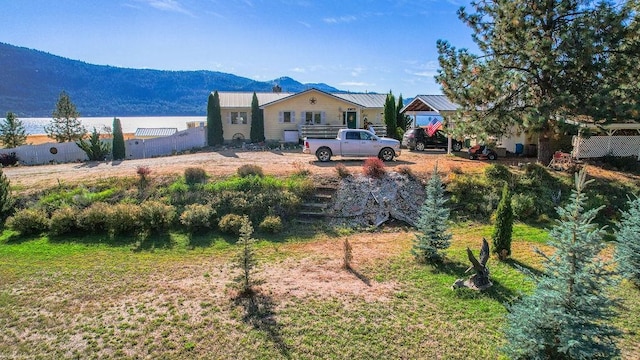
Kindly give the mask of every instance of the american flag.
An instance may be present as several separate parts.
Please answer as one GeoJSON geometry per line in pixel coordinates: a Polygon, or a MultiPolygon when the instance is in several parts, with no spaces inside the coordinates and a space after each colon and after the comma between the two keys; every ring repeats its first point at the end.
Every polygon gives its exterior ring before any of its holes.
{"type": "Polygon", "coordinates": [[[442,127],[442,123],[441,120],[435,117],[430,117],[426,128],[428,136],[433,136],[437,130],[438,130],[442,127]]]}

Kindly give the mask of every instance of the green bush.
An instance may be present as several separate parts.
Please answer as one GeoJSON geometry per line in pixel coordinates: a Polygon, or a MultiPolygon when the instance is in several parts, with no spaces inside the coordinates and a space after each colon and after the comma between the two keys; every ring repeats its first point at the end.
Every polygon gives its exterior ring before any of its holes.
{"type": "Polygon", "coordinates": [[[511,202],[514,218],[520,221],[524,222],[531,219],[532,216],[536,214],[535,205],[535,196],[530,194],[514,194],[512,197],[511,202]]]}
{"type": "Polygon", "coordinates": [[[100,234],[108,231],[108,219],[112,210],[111,209],[111,205],[103,202],[97,202],[82,210],[78,215],[77,220],[77,224],[80,229],[87,232],[100,234]]]}
{"type": "Polygon", "coordinates": [[[239,235],[240,228],[241,228],[245,220],[242,216],[235,214],[225,214],[220,220],[218,224],[219,228],[222,232],[237,235],[239,235]]]}
{"type": "Polygon", "coordinates": [[[55,210],[51,216],[50,222],[49,233],[54,236],[58,236],[73,233],[78,230],[77,222],[78,214],[78,209],[71,207],[67,206],[55,210]]]}
{"type": "Polygon", "coordinates": [[[452,211],[451,214],[461,220],[473,220],[484,221],[488,220],[496,207],[500,198],[497,187],[487,181],[486,178],[471,174],[455,175],[447,186],[447,192],[451,194],[450,202],[452,211]]]}
{"type": "Polygon", "coordinates": [[[194,232],[213,228],[212,223],[213,217],[215,213],[210,205],[196,204],[191,204],[186,206],[180,217],[180,223],[184,226],[190,231],[194,232]]]}
{"type": "Polygon", "coordinates": [[[193,185],[205,183],[207,179],[207,174],[203,168],[195,167],[190,167],[185,169],[184,174],[185,181],[187,185],[193,186],[193,185]]]}
{"type": "Polygon", "coordinates": [[[261,167],[257,165],[251,164],[247,164],[240,166],[237,170],[237,174],[241,177],[246,177],[253,176],[262,177],[263,175],[263,171],[261,167]]]}
{"type": "Polygon", "coordinates": [[[126,234],[132,234],[140,231],[141,208],[139,205],[127,203],[121,203],[112,206],[112,207],[108,214],[106,221],[106,227],[111,235],[126,234]]]}
{"type": "Polygon", "coordinates": [[[281,219],[279,216],[268,216],[264,218],[264,219],[259,225],[259,229],[264,232],[273,233],[277,233],[281,232],[283,227],[281,219]]]}
{"type": "Polygon", "coordinates": [[[12,216],[8,218],[6,224],[11,229],[19,232],[23,235],[36,235],[47,231],[49,227],[49,219],[46,212],[41,209],[23,209],[18,211],[12,216]]]}
{"type": "Polygon", "coordinates": [[[511,181],[512,175],[508,168],[504,165],[500,164],[491,164],[486,166],[484,170],[484,174],[488,181],[493,182],[503,181],[508,183],[511,181]]]}
{"type": "Polygon", "coordinates": [[[176,215],[176,210],[172,205],[168,205],[158,201],[145,201],[140,205],[141,211],[140,218],[142,231],[161,232],[166,230],[171,226],[176,215]]]}

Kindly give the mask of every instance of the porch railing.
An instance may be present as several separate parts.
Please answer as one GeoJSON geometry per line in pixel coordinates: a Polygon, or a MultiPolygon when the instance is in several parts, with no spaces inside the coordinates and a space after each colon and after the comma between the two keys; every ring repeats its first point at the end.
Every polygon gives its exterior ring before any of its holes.
{"type": "MultiPolygon", "coordinates": [[[[299,125],[298,129],[300,140],[306,137],[311,138],[336,138],[339,130],[346,127],[343,125],[299,125]]],[[[377,136],[386,136],[386,126],[382,125],[373,125],[377,136]]]]}

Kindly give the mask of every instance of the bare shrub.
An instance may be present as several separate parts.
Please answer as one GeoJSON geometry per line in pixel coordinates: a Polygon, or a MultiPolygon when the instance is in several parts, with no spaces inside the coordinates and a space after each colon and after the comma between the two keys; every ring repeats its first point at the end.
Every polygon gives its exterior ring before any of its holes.
{"type": "Polygon", "coordinates": [[[337,164],[335,167],[335,169],[339,177],[343,179],[351,176],[352,174],[344,164],[337,164]]]}
{"type": "Polygon", "coordinates": [[[375,178],[379,178],[383,177],[386,173],[386,169],[384,163],[381,159],[373,157],[365,159],[363,166],[363,173],[368,176],[375,178]]]}
{"type": "Polygon", "coordinates": [[[241,177],[255,176],[262,177],[264,176],[262,168],[260,166],[253,164],[247,164],[240,166],[237,170],[237,174],[241,177]]]}

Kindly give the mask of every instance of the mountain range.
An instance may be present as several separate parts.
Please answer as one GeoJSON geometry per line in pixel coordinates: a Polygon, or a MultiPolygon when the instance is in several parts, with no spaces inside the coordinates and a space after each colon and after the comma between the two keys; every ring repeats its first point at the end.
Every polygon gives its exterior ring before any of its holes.
{"type": "Polygon", "coordinates": [[[208,97],[212,91],[270,92],[276,84],[285,92],[297,92],[312,88],[328,92],[339,92],[338,89],[322,83],[301,83],[289,77],[283,77],[269,81],[262,82],[226,73],[211,71],[172,71],[122,68],[102,65],[96,65],[69,59],[32,49],[0,43],[0,116],[4,117],[7,112],[14,112],[19,117],[50,117],[55,107],[61,91],[66,91],[82,117],[121,116],[205,116],[208,97]]]}

